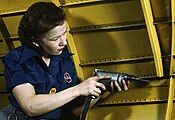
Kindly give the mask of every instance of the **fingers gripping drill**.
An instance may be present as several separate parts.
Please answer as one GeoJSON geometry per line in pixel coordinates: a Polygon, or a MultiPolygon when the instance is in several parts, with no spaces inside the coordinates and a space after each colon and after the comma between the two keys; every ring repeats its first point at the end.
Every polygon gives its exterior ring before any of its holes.
{"type": "MultiPolygon", "coordinates": [[[[122,80],[129,81],[135,81],[144,82],[148,82],[150,81],[146,80],[136,77],[136,76],[123,73],[113,72],[105,70],[97,69],[95,69],[94,72],[94,76],[110,76],[110,79],[102,79],[97,82],[99,82],[103,83],[107,88],[109,87],[111,82],[117,81],[117,82],[121,88],[123,87],[122,80]]],[[[127,82],[126,83],[127,85],[127,82]]]]}

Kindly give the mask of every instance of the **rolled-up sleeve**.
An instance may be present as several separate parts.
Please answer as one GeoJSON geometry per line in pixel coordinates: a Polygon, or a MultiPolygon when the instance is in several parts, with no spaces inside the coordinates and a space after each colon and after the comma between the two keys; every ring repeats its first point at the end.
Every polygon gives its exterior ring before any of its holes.
{"type": "Polygon", "coordinates": [[[11,89],[17,85],[28,82],[26,80],[26,74],[22,67],[19,63],[19,57],[14,54],[10,54],[8,55],[3,58],[4,68],[4,74],[6,81],[6,88],[10,90],[11,89]]]}

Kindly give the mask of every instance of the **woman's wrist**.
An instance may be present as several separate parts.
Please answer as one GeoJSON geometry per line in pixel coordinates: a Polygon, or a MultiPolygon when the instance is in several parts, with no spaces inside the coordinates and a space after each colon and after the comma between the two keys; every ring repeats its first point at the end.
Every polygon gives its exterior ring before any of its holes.
{"type": "Polygon", "coordinates": [[[81,95],[77,85],[73,87],[72,88],[72,92],[75,96],[76,97],[82,96],[81,95]]]}

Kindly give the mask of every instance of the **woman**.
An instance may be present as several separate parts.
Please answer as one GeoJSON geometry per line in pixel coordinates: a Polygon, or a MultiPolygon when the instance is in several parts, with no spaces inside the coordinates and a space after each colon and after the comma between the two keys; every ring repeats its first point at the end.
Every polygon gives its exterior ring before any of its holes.
{"type": "MultiPolygon", "coordinates": [[[[3,62],[5,67],[5,76],[7,88],[11,93],[9,97],[10,104],[2,110],[1,109],[0,118],[12,120],[18,118],[18,120],[67,120],[66,116],[71,116],[71,120],[77,119],[82,111],[82,104],[75,105],[70,103],[75,102],[77,97],[79,101],[80,100],[84,100],[79,97],[92,95],[99,98],[101,91],[106,89],[102,83],[96,82],[100,79],[108,79],[110,76],[99,76],[91,77],[78,84],[78,81],[74,65],[71,59],[72,54],[64,49],[67,44],[66,37],[66,23],[65,14],[62,9],[51,2],[38,2],[30,6],[22,18],[19,25],[18,32],[19,37],[22,45],[20,47],[16,48],[9,53],[3,58],[3,62]]],[[[121,89],[115,81],[114,86],[120,91],[121,89]]],[[[127,86],[123,80],[124,89],[127,90],[127,86]]],[[[97,100],[99,99],[93,99],[92,106],[97,100]]]]}

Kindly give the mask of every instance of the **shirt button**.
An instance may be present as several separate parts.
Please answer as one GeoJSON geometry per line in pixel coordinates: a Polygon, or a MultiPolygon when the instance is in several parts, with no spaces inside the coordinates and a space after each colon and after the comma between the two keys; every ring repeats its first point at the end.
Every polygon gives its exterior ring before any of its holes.
{"type": "Polygon", "coordinates": [[[49,77],[52,77],[52,75],[49,75],[49,77]]]}

